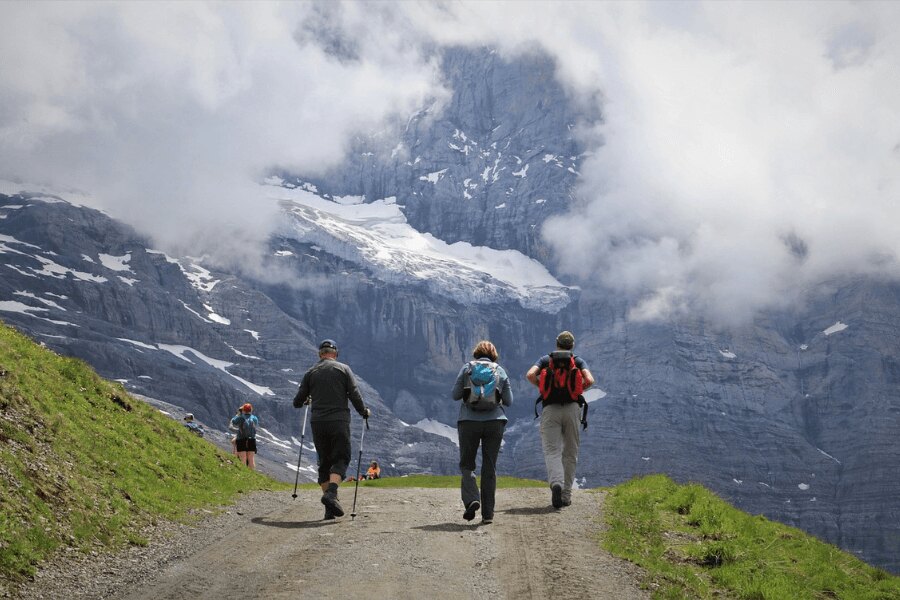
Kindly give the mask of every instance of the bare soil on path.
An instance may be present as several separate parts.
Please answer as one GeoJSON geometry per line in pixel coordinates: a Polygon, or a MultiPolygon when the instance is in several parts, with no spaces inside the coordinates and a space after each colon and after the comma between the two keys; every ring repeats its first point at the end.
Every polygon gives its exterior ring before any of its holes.
{"type": "MultiPolygon", "coordinates": [[[[65,581],[66,597],[80,597],[76,590],[89,591],[86,597],[149,600],[232,597],[276,599],[301,598],[418,599],[466,598],[477,599],[649,599],[649,593],[639,588],[640,569],[603,551],[598,544],[603,493],[575,490],[572,506],[556,511],[550,505],[549,489],[498,489],[494,523],[464,522],[458,489],[359,488],[356,519],[350,517],[354,487],[344,484],[339,497],[347,515],[334,521],[322,521],[324,511],[318,491],[302,490],[295,501],[288,492],[250,494],[233,509],[198,526],[174,532],[172,541],[155,540],[141,558],[125,557],[120,564],[99,568],[109,576],[108,587],[65,581]]],[[[51,565],[24,597],[51,598],[61,576],[53,574],[51,565]]]]}

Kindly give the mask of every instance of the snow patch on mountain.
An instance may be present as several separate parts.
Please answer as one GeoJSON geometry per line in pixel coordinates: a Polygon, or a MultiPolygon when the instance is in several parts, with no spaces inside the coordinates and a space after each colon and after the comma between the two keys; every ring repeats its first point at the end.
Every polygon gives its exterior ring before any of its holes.
{"type": "Polygon", "coordinates": [[[0,301],[0,311],[5,312],[12,312],[21,314],[57,325],[65,325],[75,327],[80,327],[77,325],[69,322],[50,319],[33,314],[29,311],[47,312],[50,309],[32,306],[16,301],[0,301]]]}
{"type": "Polygon", "coordinates": [[[267,184],[263,189],[270,198],[278,200],[291,217],[280,233],[304,243],[313,244],[336,256],[359,264],[384,281],[426,284],[437,293],[468,303],[499,303],[511,301],[519,302],[523,307],[553,314],[557,313],[571,301],[572,288],[563,285],[551,275],[543,265],[515,250],[497,250],[461,242],[450,244],[412,228],[398,206],[392,201],[377,200],[370,203],[347,206],[335,203],[299,188],[291,189],[267,184]]]}
{"type": "Polygon", "coordinates": [[[842,321],[837,321],[835,324],[828,328],[823,331],[824,335],[829,336],[833,334],[844,330],[848,328],[848,325],[841,322],[842,321]]]}
{"type": "Polygon", "coordinates": [[[230,325],[231,321],[228,319],[217,314],[213,309],[213,308],[206,304],[203,304],[204,308],[206,309],[208,318],[214,322],[219,324],[226,325],[230,325]]]}
{"type": "Polygon", "coordinates": [[[607,392],[601,389],[596,387],[592,387],[584,392],[583,395],[587,404],[603,398],[607,396],[607,392]]]}
{"type": "Polygon", "coordinates": [[[127,253],[122,256],[115,256],[101,253],[99,256],[99,260],[104,267],[111,270],[119,272],[124,271],[133,273],[130,266],[128,264],[131,259],[131,254],[127,253]]]}
{"type": "Polygon", "coordinates": [[[413,426],[431,434],[439,435],[448,439],[458,446],[459,446],[458,435],[457,429],[436,420],[430,419],[423,419],[413,425],[413,426]]]}
{"type": "Polygon", "coordinates": [[[103,283],[108,280],[104,277],[95,275],[66,267],[38,254],[33,254],[13,248],[12,245],[33,249],[44,252],[40,247],[21,241],[11,236],[0,234],[0,254],[11,253],[29,257],[42,264],[42,268],[28,267],[20,268],[7,264],[6,266],[26,276],[39,276],[63,279],[69,274],[79,280],[97,283],[103,283]]]}
{"type": "Polygon", "coordinates": [[[67,309],[63,307],[54,301],[42,298],[30,292],[19,290],[14,292],[14,295],[28,298],[33,299],[46,305],[57,310],[66,311],[67,309]]]}
{"type": "Polygon", "coordinates": [[[194,364],[192,360],[185,355],[190,352],[198,359],[210,366],[214,367],[239,382],[259,395],[275,395],[270,388],[254,384],[242,378],[228,372],[227,368],[233,366],[234,363],[209,357],[193,348],[186,346],[165,344],[159,343],[158,348],[174,355],[189,363],[194,364]]]}

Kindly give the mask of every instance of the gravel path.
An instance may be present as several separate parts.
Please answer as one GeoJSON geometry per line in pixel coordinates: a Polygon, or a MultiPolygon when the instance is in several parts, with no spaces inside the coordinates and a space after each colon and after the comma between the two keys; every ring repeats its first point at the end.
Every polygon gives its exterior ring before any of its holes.
{"type": "MultiPolygon", "coordinates": [[[[315,491],[301,491],[294,501],[287,492],[250,494],[220,515],[209,514],[194,526],[159,523],[147,548],[130,548],[116,555],[101,554],[85,557],[72,551],[52,562],[16,598],[116,598],[133,600],[234,597],[280,599],[304,597],[381,599],[458,598],[486,599],[555,598],[630,599],[650,598],[638,585],[638,569],[602,551],[595,540],[600,526],[595,517],[602,508],[603,494],[576,490],[572,506],[557,511],[550,508],[548,489],[498,489],[494,524],[465,523],[457,489],[381,489],[361,487],[355,521],[348,516],[329,522],[320,520],[324,511],[315,491]]],[[[340,499],[349,514],[352,503],[353,487],[343,486],[340,499]]]]}

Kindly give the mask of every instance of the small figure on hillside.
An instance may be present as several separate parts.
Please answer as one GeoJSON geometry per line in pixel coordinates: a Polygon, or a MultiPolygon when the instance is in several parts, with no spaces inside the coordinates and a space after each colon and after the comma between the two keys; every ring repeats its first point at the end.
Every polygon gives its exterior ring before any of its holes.
{"type": "Polygon", "coordinates": [[[526,379],[540,390],[539,400],[543,406],[540,429],[548,480],[551,487],[551,504],[556,509],[570,505],[580,442],[581,425],[586,428],[587,405],[582,395],[583,391],[593,385],[594,379],[584,360],[573,353],[575,338],[571,332],[563,331],[557,337],[555,351],[540,358],[526,373],[526,379]]]}
{"type": "Polygon", "coordinates": [[[239,459],[247,465],[251,469],[255,469],[255,455],[257,451],[256,434],[256,429],[259,423],[258,418],[252,414],[253,408],[250,403],[245,403],[240,409],[237,415],[232,418],[230,428],[237,430],[235,442],[236,451],[239,459]]]}
{"type": "Polygon", "coordinates": [[[463,519],[472,521],[480,507],[483,525],[492,523],[494,515],[496,482],[496,466],[508,417],[501,406],[511,406],[513,399],[508,377],[504,369],[496,363],[499,357],[496,347],[489,341],[483,340],[476,345],[472,353],[474,360],[462,366],[452,390],[452,400],[462,400],[457,425],[459,439],[462,501],[465,508],[463,519]],[[482,451],[481,488],[479,493],[475,472],[479,445],[482,451]]]}
{"type": "Polygon", "coordinates": [[[190,431],[202,437],[204,436],[205,432],[203,428],[199,424],[194,421],[194,417],[192,413],[187,413],[183,418],[185,427],[190,431]]]}
{"type": "Polygon", "coordinates": [[[324,519],[330,520],[344,515],[344,511],[338,500],[338,485],[344,480],[351,458],[350,423],[351,419],[349,402],[364,420],[371,416],[371,410],[365,406],[355,378],[349,366],[337,361],[338,350],[334,340],[326,339],[320,343],[318,353],[319,361],[305,373],[293,402],[294,407],[299,408],[308,403],[312,404],[310,422],[318,459],[318,481],[323,491],[321,502],[326,506],[324,519]]]}
{"type": "Polygon", "coordinates": [[[379,479],[380,477],[381,470],[377,462],[373,460],[370,464],[365,476],[365,479],[370,480],[379,479]]]}

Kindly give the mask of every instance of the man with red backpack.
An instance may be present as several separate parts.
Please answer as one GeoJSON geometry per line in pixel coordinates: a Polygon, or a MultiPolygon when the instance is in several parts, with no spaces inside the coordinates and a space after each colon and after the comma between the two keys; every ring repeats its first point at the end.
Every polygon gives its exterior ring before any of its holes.
{"type": "Polygon", "coordinates": [[[580,439],[581,425],[586,426],[586,402],[581,394],[595,382],[584,360],[572,353],[575,341],[572,332],[564,331],[556,338],[556,351],[541,357],[526,373],[526,379],[540,390],[539,402],[543,405],[540,430],[545,462],[552,493],[552,506],[557,509],[570,505],[580,439]]]}

